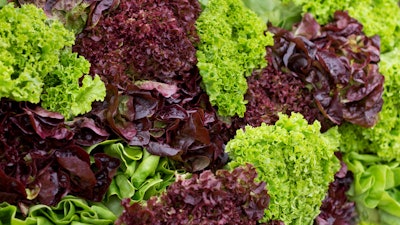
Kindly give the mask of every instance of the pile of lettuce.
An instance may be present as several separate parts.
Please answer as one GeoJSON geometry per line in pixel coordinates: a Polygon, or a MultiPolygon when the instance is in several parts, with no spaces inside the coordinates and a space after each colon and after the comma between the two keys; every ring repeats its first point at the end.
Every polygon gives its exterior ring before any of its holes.
{"type": "Polygon", "coordinates": [[[400,223],[399,175],[399,103],[400,7],[395,0],[384,1],[372,0],[353,1],[255,0],[242,1],[236,0],[72,0],[14,0],[12,5],[0,0],[0,203],[0,224],[68,224],[72,223],[127,224],[266,224],[273,225],[306,224],[353,224],[394,225],[400,223]]]}
{"type": "Polygon", "coordinates": [[[201,12],[200,3],[196,0],[185,1],[181,0],[153,0],[149,1],[121,1],[117,8],[102,16],[95,27],[89,27],[79,34],[73,49],[91,62],[91,74],[99,74],[106,82],[107,95],[105,101],[101,104],[96,104],[91,112],[85,116],[93,119],[97,127],[101,129],[110,129],[114,136],[121,138],[130,145],[145,147],[150,154],[170,157],[178,161],[189,171],[200,171],[207,167],[222,167],[227,158],[223,151],[223,146],[228,139],[225,132],[226,126],[219,119],[206,94],[201,88],[201,78],[198,70],[195,45],[199,40],[196,30],[195,23],[201,12]]]}
{"type": "Polygon", "coordinates": [[[36,225],[57,224],[89,224],[112,225],[117,218],[115,214],[102,204],[90,202],[84,200],[73,196],[65,196],[56,206],[49,206],[42,204],[35,205],[30,208],[27,216],[21,215],[21,213],[15,205],[11,205],[4,202],[0,204],[0,224],[36,225]]]}
{"type": "Polygon", "coordinates": [[[349,123],[355,124],[360,129],[374,126],[378,120],[378,114],[381,110],[383,103],[382,99],[384,78],[379,69],[380,53],[378,36],[368,37],[363,33],[361,24],[345,12],[337,11],[333,21],[324,25],[318,24],[311,14],[305,14],[301,21],[293,26],[292,31],[277,27],[269,23],[268,27],[270,32],[274,34],[274,46],[266,46],[268,65],[260,70],[255,70],[247,79],[249,88],[245,96],[247,103],[244,118],[234,117],[233,122],[233,129],[242,128],[246,125],[258,126],[262,123],[273,124],[278,120],[278,113],[290,114],[292,112],[302,113],[310,124],[317,120],[323,125],[321,130],[325,131],[331,127],[349,123]]]}
{"type": "Polygon", "coordinates": [[[379,35],[381,39],[381,46],[382,52],[391,51],[397,44],[397,42],[400,38],[400,8],[397,0],[361,0],[357,1],[327,0],[314,1],[300,0],[283,0],[282,2],[289,4],[291,3],[297,5],[302,8],[302,13],[310,13],[315,16],[319,23],[324,24],[330,22],[333,18],[334,12],[338,10],[344,10],[348,11],[350,15],[362,23],[365,32],[368,36],[379,35]]]}
{"type": "Polygon", "coordinates": [[[120,160],[121,164],[112,180],[105,196],[102,202],[117,215],[122,214],[122,209],[121,200],[128,198],[136,202],[147,200],[152,196],[158,195],[165,191],[166,187],[173,183],[175,179],[175,176],[179,171],[171,160],[166,157],[161,157],[156,155],[152,155],[145,149],[139,146],[129,146],[121,140],[116,139],[114,140],[109,140],[93,145],[86,149],[91,154],[98,152],[103,152],[120,160]]]}

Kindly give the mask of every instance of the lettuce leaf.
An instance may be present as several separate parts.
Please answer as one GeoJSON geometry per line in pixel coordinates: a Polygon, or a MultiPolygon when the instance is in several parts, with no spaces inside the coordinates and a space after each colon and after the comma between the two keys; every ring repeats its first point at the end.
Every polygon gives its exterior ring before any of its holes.
{"type": "Polygon", "coordinates": [[[23,5],[19,8],[14,8],[13,4],[8,4],[0,10],[0,98],[4,97],[17,101],[26,101],[37,103],[41,102],[43,107],[49,110],[61,113],[67,120],[75,116],[90,111],[92,102],[98,100],[103,100],[106,94],[104,83],[97,77],[82,76],[89,72],[90,64],[84,57],[78,57],[76,53],[72,53],[71,47],[75,39],[74,34],[66,29],[59,21],[48,19],[42,10],[30,4],[23,5]],[[82,85],[78,84],[82,78],[82,85]]]}
{"type": "Polygon", "coordinates": [[[175,179],[175,175],[176,171],[171,161],[165,157],[163,157],[152,155],[143,148],[138,146],[129,146],[117,139],[105,141],[92,146],[86,149],[89,152],[103,152],[109,155],[120,159],[121,164],[115,176],[112,181],[105,197],[104,202],[112,211],[118,215],[122,212],[121,200],[127,198],[131,199],[136,202],[138,202],[149,199],[151,196],[158,195],[164,191],[175,179]]]}
{"type": "Polygon", "coordinates": [[[33,103],[38,103],[43,89],[43,83],[47,75],[58,63],[59,55],[64,46],[71,46],[74,41],[74,35],[64,28],[60,22],[48,20],[42,10],[39,9],[32,5],[25,5],[20,8],[14,8],[14,4],[9,4],[0,9],[0,98],[5,97],[18,101],[29,101],[33,103]]]}
{"type": "Polygon", "coordinates": [[[392,51],[381,55],[380,71],[385,78],[384,87],[384,91],[382,96],[384,103],[381,111],[379,115],[378,123],[371,129],[364,129],[349,124],[345,124],[339,129],[344,141],[341,144],[341,150],[345,152],[374,153],[382,159],[382,160],[389,161],[395,160],[400,162],[400,97],[400,79],[398,74],[400,73],[400,48],[396,48],[392,51]]]}
{"type": "Polygon", "coordinates": [[[113,224],[116,219],[116,215],[114,214],[101,203],[91,203],[79,198],[72,196],[66,196],[55,206],[49,206],[40,204],[30,207],[27,215],[25,218],[16,206],[5,203],[0,203],[0,224],[36,225],[40,225],[57,224],[61,225],[74,224],[90,224],[109,225],[113,224]]]}
{"type": "Polygon", "coordinates": [[[77,115],[91,111],[91,105],[93,101],[102,101],[106,95],[106,91],[104,83],[103,83],[98,75],[92,77],[88,75],[83,76],[82,85],[79,84],[79,80],[82,76],[82,74],[88,74],[90,66],[89,62],[80,56],[78,57],[76,53],[71,54],[70,51],[66,50],[61,53],[61,57],[60,64],[56,66],[55,70],[51,71],[44,82],[44,91],[41,97],[41,106],[49,110],[58,112],[64,115],[66,119],[70,119],[77,115]]]}
{"type": "Polygon", "coordinates": [[[320,24],[325,24],[331,21],[334,12],[338,10],[347,10],[351,16],[361,22],[364,26],[364,30],[367,35],[370,36],[377,34],[381,37],[381,46],[382,52],[386,52],[392,50],[396,44],[400,39],[400,8],[397,0],[360,0],[356,1],[348,0],[322,0],[318,1],[298,0],[283,0],[283,2],[293,2],[302,7],[303,13],[312,13],[316,18],[320,24]]]}
{"type": "Polygon", "coordinates": [[[197,47],[198,50],[196,54],[198,59],[197,67],[199,67],[205,90],[209,96],[211,104],[218,107],[218,113],[222,116],[232,116],[236,115],[243,117],[246,110],[244,96],[247,90],[246,76],[249,76],[254,69],[262,67],[266,65],[266,61],[264,57],[266,53],[265,46],[273,44],[272,35],[268,32],[264,33],[266,26],[264,22],[253,12],[244,6],[243,2],[239,0],[210,0],[195,24],[200,38],[200,42],[197,47]]]}
{"type": "Polygon", "coordinates": [[[286,29],[290,29],[293,24],[301,20],[301,6],[296,5],[292,2],[283,2],[280,0],[243,0],[244,4],[249,8],[255,12],[261,18],[266,22],[271,22],[274,26],[278,26],[286,29]]]}
{"type": "Polygon", "coordinates": [[[226,149],[232,160],[227,166],[234,168],[247,163],[253,164],[256,168],[259,175],[258,179],[266,182],[271,201],[268,210],[265,211],[264,222],[271,220],[282,220],[286,225],[295,224],[311,224],[320,211],[320,207],[328,189],[329,183],[333,181],[335,173],[339,170],[341,164],[333,153],[338,149],[340,136],[335,126],[323,134],[320,133],[320,124],[317,120],[310,126],[300,113],[292,113],[290,117],[280,113],[280,118],[273,127],[263,123],[260,127],[247,127],[243,130],[238,130],[235,138],[228,142],[226,149]]]}
{"type": "Polygon", "coordinates": [[[398,162],[384,163],[378,156],[369,154],[361,154],[354,152],[345,155],[344,159],[349,169],[354,173],[354,181],[348,193],[350,199],[356,202],[356,207],[359,214],[359,218],[360,222],[384,225],[396,225],[400,223],[400,193],[399,189],[400,185],[400,163],[398,162]]]}
{"type": "Polygon", "coordinates": [[[215,174],[211,170],[206,170],[199,174],[194,174],[189,178],[182,176],[178,176],[176,181],[159,197],[153,197],[144,203],[131,203],[130,199],[125,199],[122,203],[125,209],[123,213],[115,223],[121,225],[175,224],[173,225],[200,224],[208,224],[212,225],[221,224],[256,224],[258,220],[262,218],[264,210],[268,207],[269,202],[269,198],[265,182],[259,182],[255,181],[257,174],[255,169],[252,165],[248,164],[244,166],[236,168],[232,171],[224,170],[217,170],[215,174]]]}

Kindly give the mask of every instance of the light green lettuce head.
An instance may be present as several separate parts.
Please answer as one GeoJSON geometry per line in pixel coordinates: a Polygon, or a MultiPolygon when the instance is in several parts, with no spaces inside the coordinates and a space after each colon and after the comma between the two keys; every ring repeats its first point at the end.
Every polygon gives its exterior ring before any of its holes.
{"type": "Polygon", "coordinates": [[[263,221],[276,220],[281,220],[287,225],[296,224],[300,225],[311,224],[320,211],[320,207],[330,184],[334,179],[334,174],[340,169],[340,162],[333,153],[338,150],[340,138],[336,126],[325,133],[320,133],[320,122],[315,122],[309,125],[302,115],[297,113],[293,113],[290,117],[280,114],[280,119],[272,126],[263,124],[259,127],[246,126],[245,130],[238,130],[235,138],[228,142],[226,149],[232,160],[227,166],[234,168],[247,163],[253,164],[257,170],[259,180],[266,182],[270,200],[269,209],[265,211],[263,221]]]}

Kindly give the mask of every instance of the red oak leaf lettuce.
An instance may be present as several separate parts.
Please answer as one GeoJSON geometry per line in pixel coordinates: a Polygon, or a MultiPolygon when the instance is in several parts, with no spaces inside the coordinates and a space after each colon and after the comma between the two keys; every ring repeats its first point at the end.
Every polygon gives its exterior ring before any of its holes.
{"type": "Polygon", "coordinates": [[[335,154],[341,161],[341,167],[339,171],[335,174],[335,180],[329,185],[329,189],[327,195],[323,201],[321,207],[320,206],[321,213],[315,218],[314,223],[316,225],[350,225],[355,224],[357,214],[355,210],[355,203],[349,200],[346,193],[350,188],[350,186],[353,181],[353,176],[352,172],[348,170],[347,166],[342,160],[342,156],[340,152],[336,152],[335,154]]]}
{"type": "Polygon", "coordinates": [[[84,149],[73,142],[74,133],[64,123],[64,119],[60,114],[44,110],[38,106],[24,102],[18,102],[2,99],[0,109],[0,202],[6,201],[12,204],[40,204],[52,205],[57,204],[65,195],[70,194],[94,201],[101,201],[119,165],[119,160],[102,153],[93,155],[94,163],[90,163],[90,157],[84,149]]]}
{"type": "Polygon", "coordinates": [[[279,70],[284,71],[301,80],[311,92],[314,99],[314,103],[325,117],[326,121],[322,124],[339,125],[346,121],[364,127],[372,127],[377,121],[377,114],[381,110],[383,102],[382,98],[384,77],[379,73],[378,64],[380,57],[379,36],[367,37],[362,31],[362,25],[356,20],[350,17],[347,12],[337,11],[334,16],[334,21],[321,27],[310,14],[305,14],[302,21],[291,32],[280,28],[269,26],[269,30],[276,35],[274,37],[275,43],[273,47],[266,47],[272,50],[274,67],[279,70]]]}

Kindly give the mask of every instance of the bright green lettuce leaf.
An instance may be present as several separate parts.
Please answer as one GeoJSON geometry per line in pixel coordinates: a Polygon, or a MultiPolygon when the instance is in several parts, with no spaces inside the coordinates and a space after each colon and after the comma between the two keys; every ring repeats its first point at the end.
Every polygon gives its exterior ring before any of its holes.
{"type": "Polygon", "coordinates": [[[340,169],[340,164],[334,153],[338,149],[340,138],[336,126],[321,135],[320,130],[320,123],[316,121],[310,126],[302,115],[297,113],[293,113],[290,117],[280,114],[280,118],[273,127],[263,124],[259,127],[248,126],[244,130],[238,130],[235,138],[228,142],[226,149],[232,160],[228,165],[233,168],[249,163],[253,164],[257,170],[258,179],[266,182],[270,201],[269,209],[265,211],[264,221],[275,220],[282,220],[286,225],[297,224],[311,224],[320,211],[320,207],[327,191],[330,182],[334,180],[334,174],[340,169]]]}
{"type": "Polygon", "coordinates": [[[71,46],[74,42],[74,34],[65,29],[61,23],[57,21],[51,21],[47,19],[43,11],[32,5],[25,5],[20,8],[14,8],[14,4],[9,4],[0,9],[0,98],[5,97],[18,101],[29,101],[33,103],[39,103],[42,91],[43,81],[49,72],[58,64],[60,52],[65,46],[71,46]]]}
{"type": "Polygon", "coordinates": [[[301,7],[296,5],[292,2],[283,2],[280,0],[243,0],[244,4],[252,10],[257,13],[258,16],[262,18],[266,22],[271,22],[274,26],[278,26],[286,29],[290,29],[294,23],[301,21],[301,14],[302,10],[301,7]]]}
{"type": "Polygon", "coordinates": [[[26,218],[24,218],[15,205],[11,205],[5,202],[1,202],[3,203],[0,203],[0,225],[8,225],[12,224],[13,225],[35,225],[37,224],[35,219],[30,217],[26,218]]]}
{"type": "Polygon", "coordinates": [[[93,101],[104,99],[106,93],[104,84],[97,75],[93,78],[87,75],[83,77],[81,86],[79,82],[83,75],[89,73],[90,63],[82,57],[78,57],[76,53],[72,53],[71,47],[75,39],[74,33],[67,30],[59,21],[48,19],[42,10],[30,4],[23,5],[19,8],[15,8],[11,3],[0,9],[0,98],[6,97],[16,101],[27,101],[38,104],[41,100],[42,107],[62,114],[68,119],[91,110],[91,105],[93,101]]]}
{"type": "Polygon", "coordinates": [[[241,0],[210,0],[198,19],[196,23],[197,31],[200,37],[200,42],[197,47],[198,66],[203,80],[204,87],[210,98],[210,102],[214,105],[218,107],[218,113],[222,116],[231,116],[238,115],[243,118],[246,109],[244,95],[247,90],[246,76],[250,75],[254,69],[267,65],[264,58],[266,53],[265,46],[273,44],[272,35],[268,32],[264,36],[264,32],[267,28],[265,22],[252,11],[244,6],[241,0]]]}
{"type": "Polygon", "coordinates": [[[129,146],[119,140],[108,140],[90,147],[86,150],[90,152],[94,151],[98,152],[100,151],[117,158],[121,160],[121,165],[113,179],[107,192],[104,202],[112,211],[118,215],[122,212],[121,200],[125,198],[130,198],[135,202],[149,199],[152,196],[157,195],[164,191],[171,183],[175,181],[175,169],[172,162],[168,158],[152,155],[142,147],[136,146],[129,146]]]}
{"type": "Polygon", "coordinates": [[[44,91],[41,97],[43,107],[51,111],[59,112],[69,119],[77,115],[91,111],[91,105],[93,101],[99,101],[103,100],[106,94],[105,85],[97,75],[93,78],[89,75],[85,75],[82,81],[82,85],[79,84],[79,80],[82,76],[82,74],[87,74],[90,68],[90,64],[87,60],[80,56],[78,57],[76,53],[71,53],[70,50],[65,50],[61,52],[60,63],[56,66],[54,70],[49,73],[44,83],[44,91]]]}
{"type": "Polygon", "coordinates": [[[355,201],[360,221],[365,224],[396,225],[400,224],[400,162],[382,163],[379,157],[375,155],[361,154],[354,152],[352,152],[345,155],[344,160],[348,166],[349,170],[353,172],[354,180],[348,194],[350,200],[355,201]]]}
{"type": "Polygon", "coordinates": [[[341,151],[347,152],[374,153],[382,159],[388,161],[395,160],[400,161],[400,79],[400,48],[396,48],[392,51],[381,55],[380,71],[385,77],[383,97],[384,103],[381,111],[379,115],[379,121],[372,129],[366,129],[356,126],[348,124],[341,126],[339,130],[342,135],[341,151]]]}
{"type": "Polygon", "coordinates": [[[38,205],[32,206],[29,210],[28,218],[29,216],[37,220],[37,225],[56,224],[64,225],[71,224],[93,224],[104,225],[113,224],[116,219],[116,215],[112,212],[106,207],[100,203],[89,203],[82,199],[71,196],[65,196],[56,206],[52,207],[44,205],[38,205]]]}
{"type": "Polygon", "coordinates": [[[292,2],[302,6],[304,13],[308,12],[312,13],[320,24],[325,24],[331,20],[335,11],[338,10],[347,10],[349,14],[363,24],[365,33],[369,36],[375,35],[376,34],[380,36],[381,40],[381,48],[382,52],[386,52],[392,50],[398,41],[400,41],[400,8],[397,0],[359,0],[355,1],[351,0],[321,0],[317,1],[299,0],[284,0],[284,2],[292,2]]]}
{"type": "Polygon", "coordinates": [[[35,205],[29,208],[28,214],[25,218],[21,213],[16,206],[5,203],[0,203],[0,225],[4,224],[5,225],[50,225],[54,224],[61,225],[79,225],[88,224],[109,225],[114,224],[117,216],[101,203],[91,203],[79,198],[71,196],[66,196],[55,206],[40,205],[35,205]]]}

